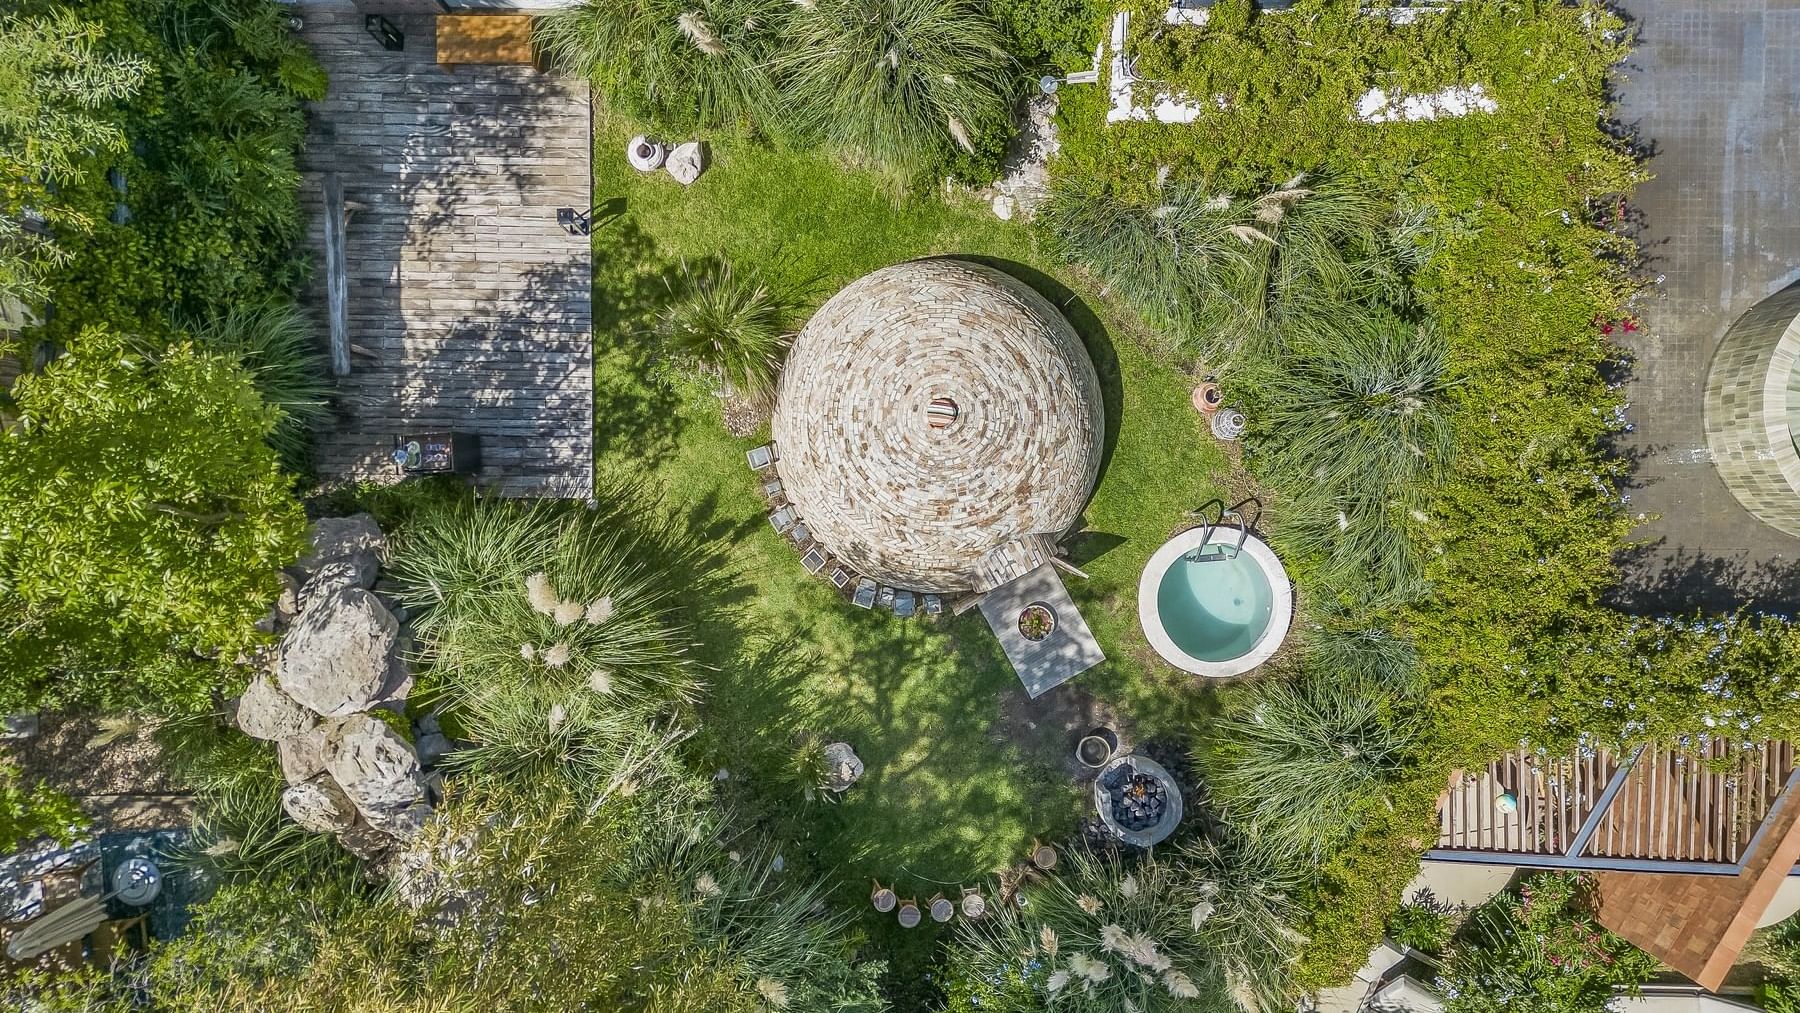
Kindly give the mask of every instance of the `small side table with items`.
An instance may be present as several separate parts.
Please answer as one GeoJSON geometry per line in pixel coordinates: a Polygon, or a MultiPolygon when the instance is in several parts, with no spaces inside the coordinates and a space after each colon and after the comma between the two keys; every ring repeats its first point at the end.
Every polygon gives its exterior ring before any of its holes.
{"type": "Polygon", "coordinates": [[[395,438],[392,460],[404,474],[472,474],[480,469],[481,458],[479,437],[473,434],[446,432],[436,432],[395,438]]]}

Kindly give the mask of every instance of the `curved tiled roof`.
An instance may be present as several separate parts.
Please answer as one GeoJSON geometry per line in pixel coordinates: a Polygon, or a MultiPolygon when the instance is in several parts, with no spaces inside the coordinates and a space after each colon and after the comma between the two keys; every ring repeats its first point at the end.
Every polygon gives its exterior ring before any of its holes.
{"type": "Polygon", "coordinates": [[[1097,476],[1105,427],[1099,383],[1079,336],[1053,305],[1018,280],[976,263],[935,258],[891,266],[856,281],[826,302],[797,338],[786,363],[772,427],[784,489],[817,541],[847,564],[886,584],[930,592],[985,591],[1009,578],[1015,559],[1028,559],[1075,524],[1097,476]]]}

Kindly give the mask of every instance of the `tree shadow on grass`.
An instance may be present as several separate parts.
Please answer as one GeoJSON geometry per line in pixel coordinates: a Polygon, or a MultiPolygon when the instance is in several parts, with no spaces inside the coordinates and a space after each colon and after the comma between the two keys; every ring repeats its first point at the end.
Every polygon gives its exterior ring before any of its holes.
{"type": "Polygon", "coordinates": [[[653,239],[627,214],[622,197],[603,202],[610,216],[593,231],[594,256],[593,307],[595,346],[595,404],[594,437],[596,457],[631,456],[643,470],[651,469],[675,452],[683,426],[679,396],[670,383],[656,374],[663,360],[653,332],[658,315],[680,292],[684,274],[681,264],[660,254],[653,239]]]}

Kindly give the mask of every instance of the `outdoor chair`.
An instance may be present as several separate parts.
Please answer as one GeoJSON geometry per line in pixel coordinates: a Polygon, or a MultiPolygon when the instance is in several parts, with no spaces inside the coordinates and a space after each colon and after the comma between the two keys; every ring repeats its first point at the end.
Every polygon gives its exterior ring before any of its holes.
{"type": "Polygon", "coordinates": [[[785,534],[799,522],[798,513],[790,506],[784,505],[774,511],[770,516],[770,521],[777,533],[785,534]]]}
{"type": "Polygon", "coordinates": [[[977,888],[967,887],[961,891],[960,905],[961,911],[964,917],[971,920],[982,918],[986,913],[986,904],[985,899],[977,888]]]}
{"type": "Polygon", "coordinates": [[[923,919],[915,899],[908,899],[900,903],[897,918],[899,924],[904,928],[910,928],[917,927],[923,919]]]}
{"type": "Polygon", "coordinates": [[[916,599],[912,591],[901,590],[896,593],[894,605],[894,614],[900,618],[910,618],[916,613],[916,599]]]}
{"type": "Polygon", "coordinates": [[[894,607],[896,593],[894,588],[887,586],[882,586],[880,590],[878,603],[880,608],[885,611],[891,611],[894,607]]]}
{"type": "Polygon", "coordinates": [[[897,896],[893,890],[883,886],[877,881],[872,881],[871,904],[878,913],[888,913],[894,910],[898,902],[897,896]]]}
{"type": "Polygon", "coordinates": [[[831,567],[830,580],[835,587],[840,590],[844,589],[855,575],[850,569],[839,563],[831,567]]]}
{"type": "Polygon", "coordinates": [[[817,574],[824,568],[826,561],[826,555],[815,545],[804,556],[802,560],[803,567],[810,573],[817,574]]]}
{"type": "Polygon", "coordinates": [[[934,922],[943,923],[950,921],[954,915],[954,904],[940,893],[929,900],[928,909],[934,922]]]}
{"type": "Polygon", "coordinates": [[[923,611],[927,616],[934,617],[941,615],[943,610],[942,597],[936,594],[928,593],[923,596],[923,611]]]}
{"type": "Polygon", "coordinates": [[[869,578],[864,578],[858,585],[853,598],[853,603],[859,607],[867,609],[873,608],[877,599],[877,586],[875,581],[869,578]]]}
{"type": "Polygon", "coordinates": [[[770,443],[753,449],[747,452],[746,456],[749,467],[754,471],[760,472],[769,468],[776,461],[774,444],[770,443]]]}

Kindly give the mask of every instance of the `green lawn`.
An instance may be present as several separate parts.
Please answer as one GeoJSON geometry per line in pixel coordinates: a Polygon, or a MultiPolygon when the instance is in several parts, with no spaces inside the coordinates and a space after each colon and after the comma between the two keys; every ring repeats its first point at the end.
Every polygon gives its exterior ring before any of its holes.
{"type": "MultiPolygon", "coordinates": [[[[929,254],[969,255],[1015,272],[1060,304],[1082,332],[1106,388],[1110,455],[1072,556],[1094,579],[1070,586],[1111,660],[1076,683],[1117,706],[1145,731],[1168,730],[1200,711],[1204,696],[1192,681],[1151,663],[1135,618],[1135,586],[1142,564],[1190,508],[1214,495],[1227,464],[1188,406],[1189,378],[1148,356],[1083,282],[1053,267],[1028,227],[998,221],[977,201],[952,206],[934,195],[898,203],[875,180],[820,159],[715,139],[713,169],[685,191],[665,174],[636,175],[621,156],[631,125],[601,118],[597,128],[595,170],[597,454],[601,473],[646,478],[674,503],[706,513],[740,579],[740,594],[729,606],[740,628],[796,639],[814,653],[805,689],[826,714],[826,734],[851,741],[867,764],[867,777],[836,806],[817,805],[815,853],[853,883],[875,876],[923,899],[943,884],[973,883],[1020,856],[1031,837],[1058,838],[1073,830],[1080,801],[1061,765],[1062,734],[1024,735],[1001,717],[1024,693],[978,613],[939,622],[904,622],[852,608],[824,582],[805,574],[794,551],[770,530],[742,452],[756,442],[731,439],[719,423],[717,403],[699,383],[672,381],[644,333],[681,268],[720,255],[805,291],[809,308],[854,278],[885,265],[929,254]]],[[[711,665],[730,664],[730,651],[715,647],[704,654],[711,665]]],[[[733,714],[723,709],[707,720],[729,727],[733,714]]]]}

